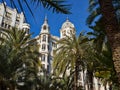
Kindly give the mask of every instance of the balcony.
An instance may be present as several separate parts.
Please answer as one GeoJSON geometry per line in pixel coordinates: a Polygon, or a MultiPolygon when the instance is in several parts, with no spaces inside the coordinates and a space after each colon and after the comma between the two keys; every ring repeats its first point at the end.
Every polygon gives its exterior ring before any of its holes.
{"type": "Polygon", "coordinates": [[[3,22],[7,22],[11,23],[12,21],[12,19],[8,17],[4,17],[3,20],[3,22]]]}

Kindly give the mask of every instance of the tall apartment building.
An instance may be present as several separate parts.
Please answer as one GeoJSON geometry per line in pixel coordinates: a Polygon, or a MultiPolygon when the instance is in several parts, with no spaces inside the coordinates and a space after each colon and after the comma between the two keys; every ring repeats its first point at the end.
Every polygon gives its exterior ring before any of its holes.
{"type": "MultiPolygon", "coordinates": [[[[67,18],[66,20],[62,25],[60,29],[60,37],[54,36],[50,34],[50,27],[48,23],[47,17],[45,17],[45,19],[41,27],[41,30],[38,36],[34,37],[37,39],[37,43],[40,45],[39,52],[41,53],[41,57],[39,57],[39,60],[41,60],[43,67],[48,71],[46,72],[51,73],[52,68],[51,66],[53,58],[53,51],[57,48],[60,46],[58,45],[57,42],[58,41],[61,39],[66,37],[66,35],[70,37],[71,33],[74,34],[76,33],[75,27],[73,23],[71,23],[67,18]]],[[[83,73],[82,71],[78,74],[80,74],[80,79],[78,81],[79,85],[80,85],[84,86],[85,90],[88,90],[88,86],[86,82],[85,81],[86,72],[83,73]]],[[[93,80],[94,79],[93,81],[94,85],[94,90],[105,90],[102,83],[96,78],[94,76],[93,80]]],[[[108,86],[107,85],[107,90],[108,90],[108,86]]]]}
{"type": "Polygon", "coordinates": [[[40,46],[39,50],[42,55],[41,55],[40,59],[42,62],[43,67],[49,72],[51,72],[51,68],[52,70],[51,65],[51,64],[53,57],[53,50],[57,48],[58,47],[57,42],[59,40],[66,37],[67,36],[65,35],[70,36],[70,33],[74,33],[75,35],[75,29],[73,24],[67,19],[63,24],[60,30],[60,38],[56,36],[51,35],[50,32],[50,26],[48,25],[48,21],[46,17],[45,18],[43,25],[41,27],[41,31],[39,35],[37,37],[36,35],[37,41],[40,46]]]}
{"type": "Polygon", "coordinates": [[[8,29],[11,29],[13,27],[18,27],[16,28],[26,30],[27,34],[28,32],[29,34],[30,26],[28,23],[25,23],[25,18],[23,12],[19,13],[18,13],[16,9],[11,8],[7,6],[6,3],[5,4],[1,3],[0,4],[0,27],[8,29]],[[6,7],[5,9],[5,6],[3,5],[6,5],[6,7]]]}

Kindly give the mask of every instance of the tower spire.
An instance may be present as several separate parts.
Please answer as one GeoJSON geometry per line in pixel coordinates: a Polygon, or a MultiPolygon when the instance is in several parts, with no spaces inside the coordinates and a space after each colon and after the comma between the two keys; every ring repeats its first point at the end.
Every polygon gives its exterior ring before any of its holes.
{"type": "Polygon", "coordinates": [[[44,34],[47,33],[48,35],[49,31],[49,27],[48,22],[47,15],[45,15],[43,25],[42,23],[41,32],[40,31],[41,35],[43,32],[44,34]]]}
{"type": "Polygon", "coordinates": [[[67,23],[69,20],[68,16],[66,19],[67,23]]]}
{"type": "Polygon", "coordinates": [[[47,15],[45,15],[44,23],[48,23],[47,15]]]}

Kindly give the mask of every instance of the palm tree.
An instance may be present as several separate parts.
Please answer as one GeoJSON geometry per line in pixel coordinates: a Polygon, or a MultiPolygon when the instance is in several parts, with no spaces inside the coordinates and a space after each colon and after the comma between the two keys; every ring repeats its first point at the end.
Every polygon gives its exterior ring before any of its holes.
{"type": "Polygon", "coordinates": [[[85,75],[84,73],[85,77],[85,85],[87,86],[88,90],[93,90],[94,86],[93,88],[94,79],[93,81],[94,77],[94,72],[95,72],[97,67],[98,67],[100,63],[98,61],[95,56],[96,54],[94,47],[94,45],[92,41],[89,41],[89,45],[86,51],[85,50],[84,63],[85,65],[84,66],[85,70],[84,68],[85,72],[85,75]]]}
{"type": "Polygon", "coordinates": [[[120,84],[120,63],[119,65],[120,61],[120,52],[119,54],[120,50],[120,31],[119,26],[115,12],[112,2],[112,0],[98,0],[100,5],[101,10],[105,23],[105,27],[107,35],[108,41],[110,44],[112,50],[112,54],[114,65],[118,79],[118,80],[120,84]]]}
{"type": "MultiPolygon", "coordinates": [[[[60,77],[59,75],[59,77],[55,76],[53,77],[51,81],[52,81],[52,86],[56,88],[55,90],[73,90],[73,85],[74,85],[73,81],[74,79],[74,75],[72,74],[73,75],[68,75],[70,76],[66,75],[64,77],[60,77]]],[[[76,87],[79,89],[77,90],[83,90],[83,87],[81,86],[76,87]]]]}
{"type": "Polygon", "coordinates": [[[77,89],[78,79],[78,73],[79,73],[81,69],[80,66],[84,65],[83,64],[83,63],[82,59],[84,55],[84,51],[86,50],[86,45],[85,43],[88,39],[81,33],[77,39],[75,35],[72,35],[72,37],[67,37],[62,39],[58,42],[60,46],[55,52],[53,63],[53,67],[55,70],[58,76],[62,75],[64,78],[64,76],[67,72],[68,75],[68,72],[72,74],[74,74],[74,90],[79,90],[77,89]]]}
{"type": "Polygon", "coordinates": [[[96,68],[95,77],[97,77],[100,81],[101,79],[101,83],[102,82],[105,89],[106,90],[107,90],[106,87],[107,84],[109,84],[109,88],[112,88],[112,84],[116,83],[113,81],[117,79],[114,78],[116,77],[114,67],[113,69],[112,55],[111,50],[108,43],[105,43],[101,53],[99,53],[99,56],[97,53],[96,57],[99,61],[100,63],[98,67],[96,68]]]}
{"type": "MultiPolygon", "coordinates": [[[[102,15],[103,19],[104,17],[104,22],[106,34],[107,35],[108,41],[110,44],[110,46],[112,50],[112,54],[114,65],[118,79],[118,80],[120,84],[120,66],[119,62],[120,64],[120,58],[119,60],[120,56],[120,52],[119,54],[120,50],[120,46],[119,48],[120,44],[120,34],[119,25],[116,14],[113,3],[113,1],[120,1],[118,0],[98,0],[97,4],[98,3],[100,7],[100,11],[102,15]]],[[[89,0],[92,1],[94,0],[89,0]]]]}
{"type": "Polygon", "coordinates": [[[2,30],[1,28],[1,33],[2,33],[1,37],[0,37],[2,41],[1,40],[2,44],[0,46],[1,50],[0,51],[0,59],[1,57],[0,62],[1,62],[0,65],[0,82],[4,82],[7,83],[7,87],[12,90],[15,90],[16,84],[17,86],[18,77],[22,75],[22,73],[26,71],[28,68],[32,68],[39,65],[40,64],[38,60],[38,56],[41,55],[34,49],[33,45],[35,45],[35,41],[37,40],[31,40],[30,38],[31,34],[26,34],[26,32],[22,30],[18,30],[15,28],[11,29],[13,30],[2,30]]]}
{"type": "MultiPolygon", "coordinates": [[[[94,0],[89,0],[89,5],[88,10],[90,13],[91,14],[87,17],[86,21],[87,25],[90,25],[91,26],[93,22],[94,22],[97,17],[100,18],[103,16],[101,15],[102,13],[100,9],[100,5],[99,7],[98,3],[99,5],[98,1],[94,0]]],[[[120,8],[120,4],[119,0],[112,0],[113,5],[114,3],[114,7],[117,17],[118,21],[120,21],[120,17],[119,13],[118,13],[120,8]]],[[[98,20],[97,19],[97,21],[98,21],[98,20]]]]}
{"type": "Polygon", "coordinates": [[[100,18],[97,22],[96,21],[94,26],[90,26],[90,28],[94,31],[86,33],[89,35],[90,35],[89,47],[86,51],[85,64],[86,62],[86,72],[87,70],[86,77],[86,83],[88,87],[89,90],[93,90],[93,84],[94,72],[95,72],[97,67],[100,65],[100,61],[96,59],[96,54],[98,55],[101,53],[103,46],[106,41],[106,37],[104,29],[104,24],[103,26],[102,19],[104,18],[100,18]],[[97,54],[98,52],[99,54],[97,54]]]}
{"type": "Polygon", "coordinates": [[[86,33],[91,36],[90,39],[91,40],[93,41],[94,46],[93,46],[97,51],[98,52],[100,53],[102,50],[104,43],[107,42],[106,32],[105,31],[105,27],[103,23],[103,18],[99,18],[101,19],[98,19],[98,21],[96,21],[94,26],[89,26],[93,31],[86,33]]]}
{"type": "MultiPolygon", "coordinates": [[[[92,35],[91,39],[93,42],[92,46],[90,47],[93,47],[94,51],[95,52],[91,52],[85,57],[87,57],[92,54],[93,55],[94,55],[91,59],[97,59],[93,61],[97,62],[96,65],[97,65],[96,67],[92,67],[93,68],[95,73],[95,77],[96,77],[96,73],[99,74],[97,75],[97,77],[103,81],[106,81],[106,83],[111,82],[112,82],[113,84],[117,82],[113,82],[115,81],[115,77],[112,76],[116,76],[115,73],[112,60],[112,55],[110,47],[108,41],[106,37],[105,27],[103,22],[103,18],[100,18],[96,23],[96,25],[92,26],[89,27],[94,30],[92,32],[88,32],[89,35],[92,35]],[[102,76],[98,76],[99,75],[100,75],[102,76]],[[107,79],[106,77],[107,75],[107,79]],[[97,64],[98,63],[100,64],[97,64]],[[107,72],[109,73],[106,73],[107,72]]],[[[90,57],[88,58],[89,60],[90,58],[90,57]]],[[[90,67],[88,68],[89,70],[90,68],[90,67]]],[[[88,50],[91,51],[93,50],[88,50]]],[[[88,60],[87,62],[89,62],[88,60]]],[[[105,84],[104,86],[106,86],[105,84]]]]}
{"type": "MultiPolygon", "coordinates": [[[[33,7],[31,7],[30,3],[33,3],[36,7],[40,6],[44,6],[42,7],[49,9],[47,10],[52,10],[53,12],[60,13],[68,14],[72,13],[68,10],[70,10],[70,5],[64,5],[66,4],[63,4],[67,2],[64,0],[21,0],[23,1],[19,0],[10,0],[10,2],[11,6],[17,9],[19,6],[20,10],[21,11],[22,11],[26,17],[25,11],[24,8],[25,10],[24,6],[26,6],[28,10],[29,10],[33,17],[34,17],[34,12],[33,7]]],[[[2,0],[3,3],[7,1],[6,0],[2,0]]],[[[6,7],[5,3],[4,6],[5,7],[6,7]]]]}

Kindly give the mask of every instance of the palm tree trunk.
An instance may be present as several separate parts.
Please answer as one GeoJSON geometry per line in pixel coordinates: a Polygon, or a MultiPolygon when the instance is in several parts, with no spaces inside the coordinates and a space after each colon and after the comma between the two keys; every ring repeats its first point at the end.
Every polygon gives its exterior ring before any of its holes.
{"type": "Polygon", "coordinates": [[[104,86],[104,90],[107,90],[106,86],[104,86]]]}
{"type": "Polygon", "coordinates": [[[109,90],[112,90],[112,82],[107,83],[109,84],[109,90]]]}
{"type": "Polygon", "coordinates": [[[83,78],[84,84],[83,89],[85,90],[85,70],[83,68],[83,78]]]}
{"type": "Polygon", "coordinates": [[[114,8],[112,4],[112,0],[98,0],[100,5],[101,11],[104,18],[104,21],[106,29],[107,37],[110,44],[112,50],[112,54],[114,65],[118,79],[119,84],[120,82],[120,31],[117,19],[114,8]]]}
{"type": "Polygon", "coordinates": [[[93,72],[88,70],[87,69],[88,79],[88,83],[89,89],[88,87],[89,90],[93,90],[93,72]]]}
{"type": "Polygon", "coordinates": [[[100,78],[98,78],[98,84],[97,82],[98,86],[98,90],[100,90],[101,87],[100,82],[100,78]]]}
{"type": "Polygon", "coordinates": [[[3,83],[5,82],[1,80],[0,83],[0,90],[7,90],[7,87],[5,83],[3,83]]]}
{"type": "Polygon", "coordinates": [[[15,85],[13,84],[11,84],[9,88],[9,90],[15,90],[15,85]]]}
{"type": "Polygon", "coordinates": [[[77,86],[78,78],[78,61],[76,59],[75,65],[75,69],[74,82],[74,90],[77,90],[77,86]]]}

